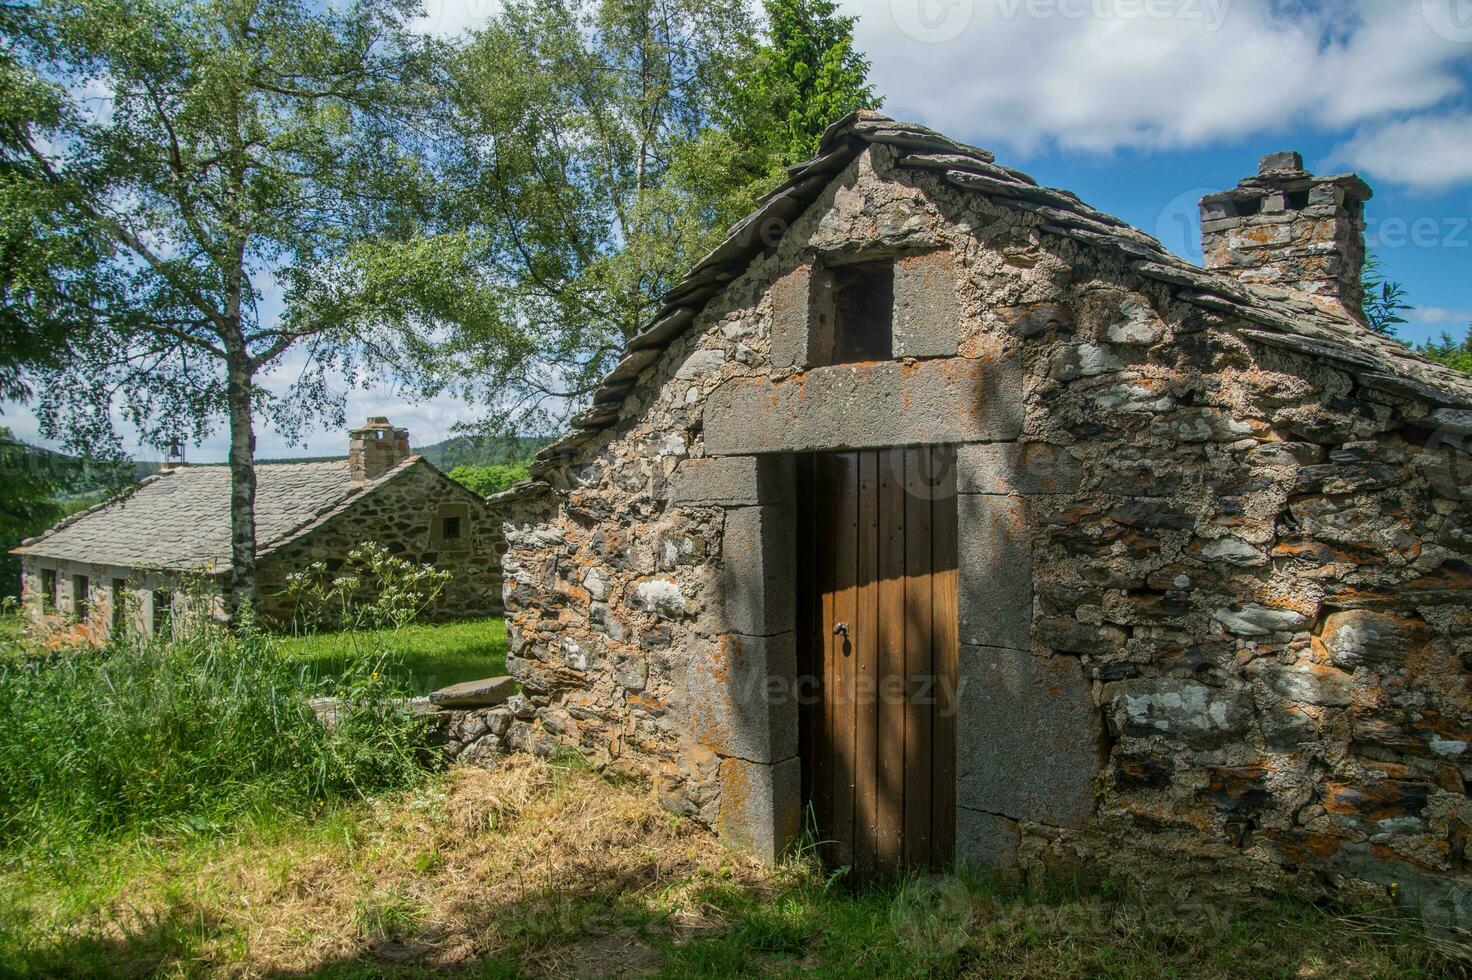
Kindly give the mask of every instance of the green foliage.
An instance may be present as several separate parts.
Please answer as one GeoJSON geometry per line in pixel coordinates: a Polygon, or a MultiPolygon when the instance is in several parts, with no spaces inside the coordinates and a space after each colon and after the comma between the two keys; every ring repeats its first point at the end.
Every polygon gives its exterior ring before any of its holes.
{"type": "Polygon", "coordinates": [[[1407,322],[1400,314],[1415,308],[1406,299],[1407,295],[1401,283],[1385,280],[1378,258],[1372,254],[1367,256],[1362,275],[1362,285],[1364,293],[1363,309],[1367,324],[1375,333],[1388,337],[1395,337],[1398,332],[1397,326],[1407,322]]]}
{"type": "Polygon", "coordinates": [[[62,510],[54,495],[62,488],[65,474],[50,458],[15,440],[7,429],[0,428],[0,498],[6,503],[0,509],[0,596],[19,596],[20,562],[8,552],[24,539],[39,534],[62,517],[62,510]]]}
{"type": "Polygon", "coordinates": [[[154,446],[203,437],[224,417],[231,435],[233,559],[239,579],[232,601],[244,601],[253,585],[252,432],[257,419],[267,419],[290,438],[315,417],[341,424],[345,389],[328,384],[333,370],[353,381],[370,351],[375,373],[410,380],[425,342],[444,322],[481,319],[489,306],[479,275],[456,261],[465,251],[460,237],[429,222],[425,204],[430,80],[438,68],[437,46],[410,29],[415,0],[340,5],[291,0],[136,0],[78,0],[6,5],[6,69],[25,83],[0,88],[0,114],[7,122],[0,148],[0,226],[46,254],[13,248],[4,256],[6,329],[66,341],[50,359],[31,365],[43,434],[98,454],[121,452],[113,417],[126,419],[154,446]],[[255,381],[296,349],[305,361],[285,397],[270,396],[255,381]],[[281,315],[261,312],[267,283],[282,290],[281,315]]]}
{"type": "Polygon", "coordinates": [[[770,40],[756,46],[739,67],[722,114],[735,141],[745,149],[759,149],[779,166],[786,166],[814,156],[822,133],[829,124],[858,109],[878,109],[883,101],[868,82],[869,60],[854,49],[853,28],[857,18],[839,15],[832,0],[764,0],[770,40]]]}
{"type": "Polygon", "coordinates": [[[302,571],[288,575],[285,592],[293,608],[297,626],[310,629],[329,628],[372,639],[383,653],[384,633],[393,634],[416,620],[441,594],[452,578],[452,572],[427,564],[414,563],[389,553],[381,543],[368,542],[349,552],[346,573],[331,574],[323,562],[315,562],[302,571]]]}
{"type": "Polygon", "coordinates": [[[0,666],[0,841],[12,848],[36,848],[60,854],[100,838],[222,829],[241,819],[268,812],[314,813],[324,805],[410,784],[419,777],[427,724],[385,696],[394,693],[371,676],[371,664],[358,659],[328,692],[295,660],[282,654],[278,642],[248,629],[239,638],[206,628],[169,644],[118,644],[102,652],[68,654],[29,664],[0,666]],[[349,689],[377,695],[346,701],[331,730],[317,721],[308,702],[315,695],[349,689]]]}
{"type": "Polygon", "coordinates": [[[416,452],[441,471],[448,472],[461,466],[526,465],[533,456],[551,440],[545,438],[512,436],[501,438],[492,438],[464,435],[449,438],[440,442],[416,448],[416,452]]]}
{"type": "Polygon", "coordinates": [[[1429,341],[1418,349],[1432,360],[1459,371],[1472,375],[1472,327],[1469,327],[1467,335],[1460,343],[1443,331],[1439,340],[1429,341]]]}
{"type": "Polygon", "coordinates": [[[877,103],[864,80],[868,64],[852,50],[852,19],[837,16],[827,0],[777,0],[770,7],[771,43],[764,42],[746,0],[511,0],[452,62],[444,211],[470,224],[465,243],[480,250],[475,265],[492,270],[503,301],[501,318],[458,333],[440,354],[444,374],[465,394],[492,407],[488,430],[558,431],[616,360],[628,338],[660,309],[662,295],[782,178],[781,164],[809,153],[824,125],[853,108],[877,103]]]}
{"type": "Polygon", "coordinates": [[[517,464],[476,466],[464,465],[458,466],[451,470],[448,475],[478,495],[484,497],[504,491],[519,482],[527,479],[529,475],[529,463],[518,463],[517,464]]]}
{"type": "Polygon", "coordinates": [[[469,223],[464,242],[476,250],[471,264],[492,271],[502,302],[500,317],[459,333],[441,354],[443,373],[467,393],[495,408],[489,428],[518,419],[521,431],[554,431],[616,359],[625,341],[657,308],[657,297],[712,243],[715,228],[738,218],[748,201],[731,199],[725,150],[707,136],[713,108],[754,25],[744,0],[512,0],[451,61],[441,208],[449,219],[469,223]]]}

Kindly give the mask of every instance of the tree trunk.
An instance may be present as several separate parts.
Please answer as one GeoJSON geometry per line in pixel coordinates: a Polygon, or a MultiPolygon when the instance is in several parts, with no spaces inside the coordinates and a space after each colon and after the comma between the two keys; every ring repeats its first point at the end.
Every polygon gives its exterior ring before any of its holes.
{"type": "Polygon", "coordinates": [[[241,345],[227,344],[227,396],[230,431],[229,461],[231,476],[231,572],[229,578],[228,609],[232,623],[247,605],[254,605],[256,582],[256,539],[255,516],[256,478],[254,466],[255,440],[253,430],[251,398],[251,368],[242,340],[241,345]]]}

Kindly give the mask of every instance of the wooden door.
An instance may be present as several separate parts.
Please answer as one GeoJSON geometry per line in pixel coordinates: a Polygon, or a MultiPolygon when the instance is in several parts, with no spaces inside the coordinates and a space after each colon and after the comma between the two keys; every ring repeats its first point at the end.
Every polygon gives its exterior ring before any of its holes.
{"type": "Polygon", "coordinates": [[[948,866],[955,846],[955,712],[957,641],[955,453],[944,446],[812,455],[799,459],[798,594],[800,741],[805,811],[815,823],[824,856],[834,866],[850,865],[859,878],[906,869],[948,866]]]}

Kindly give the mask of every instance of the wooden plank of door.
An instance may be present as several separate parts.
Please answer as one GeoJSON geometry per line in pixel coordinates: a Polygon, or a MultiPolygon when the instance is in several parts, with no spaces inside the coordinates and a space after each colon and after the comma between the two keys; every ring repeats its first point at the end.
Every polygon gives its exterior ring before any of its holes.
{"type": "Polygon", "coordinates": [[[857,602],[851,630],[854,636],[852,661],[855,667],[855,722],[854,735],[856,779],[855,806],[855,870],[861,878],[872,875],[876,868],[878,827],[877,697],[879,613],[877,579],[879,551],[879,453],[868,451],[857,454],[858,468],[859,504],[857,570],[857,602]]]}
{"type": "Polygon", "coordinates": [[[898,871],[903,867],[904,845],[906,718],[904,693],[905,669],[906,514],[904,476],[905,450],[893,449],[880,452],[879,471],[879,565],[878,569],[879,641],[877,676],[880,684],[876,701],[878,716],[878,863],[886,871],[898,871]]]}
{"type": "Polygon", "coordinates": [[[825,457],[814,457],[815,491],[813,514],[817,531],[817,584],[819,607],[815,640],[821,651],[820,680],[821,684],[821,724],[817,731],[815,787],[815,806],[825,842],[823,851],[824,859],[835,863],[844,859],[841,852],[849,834],[839,834],[834,825],[834,797],[837,726],[837,694],[840,679],[836,676],[832,636],[828,628],[836,613],[836,507],[838,488],[835,469],[831,460],[825,457]]]}
{"type": "Polygon", "coordinates": [[[821,703],[813,697],[820,674],[822,650],[818,625],[821,621],[822,594],[818,581],[816,509],[813,504],[815,488],[814,461],[812,455],[802,455],[795,460],[797,505],[796,510],[796,558],[797,656],[794,694],[798,699],[799,729],[799,753],[805,821],[816,812],[816,730],[821,721],[821,703]]]}
{"type": "Polygon", "coordinates": [[[938,447],[932,450],[934,467],[939,480],[932,508],[932,574],[933,658],[937,682],[937,698],[932,728],[932,757],[931,780],[932,812],[931,853],[933,867],[947,868],[953,860],[955,837],[956,794],[955,778],[956,724],[959,631],[957,590],[957,511],[953,449],[938,447]]]}
{"type": "Polygon", "coordinates": [[[856,454],[840,454],[827,457],[833,481],[831,524],[834,528],[832,610],[824,625],[828,638],[832,720],[831,749],[831,831],[837,844],[833,861],[836,865],[854,864],[858,851],[855,799],[864,768],[854,740],[857,722],[854,691],[856,655],[851,631],[836,635],[832,626],[838,623],[854,623],[860,590],[858,549],[861,503],[859,464],[856,454]]]}
{"type": "Polygon", "coordinates": [[[935,692],[932,652],[932,556],[931,552],[932,472],[929,448],[905,450],[905,513],[904,668],[906,680],[904,770],[905,774],[904,821],[905,864],[909,867],[926,867],[930,864],[931,810],[932,721],[935,692]]]}

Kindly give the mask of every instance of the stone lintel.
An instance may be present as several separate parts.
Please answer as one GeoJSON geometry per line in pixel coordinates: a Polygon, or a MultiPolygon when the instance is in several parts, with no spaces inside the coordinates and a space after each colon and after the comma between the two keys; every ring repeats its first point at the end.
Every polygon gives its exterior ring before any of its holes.
{"type": "Polygon", "coordinates": [[[960,648],[958,679],[958,716],[966,721],[957,727],[957,800],[960,808],[1067,828],[1081,827],[1094,811],[1094,781],[1101,768],[1102,716],[1093,701],[1091,687],[1078,660],[1071,657],[1039,657],[1025,651],[965,645],[960,648]]]}
{"type": "Polygon", "coordinates": [[[1030,649],[1033,612],[1033,576],[1031,532],[1028,524],[1025,499],[1015,496],[958,494],[958,596],[960,639],[963,644],[1030,649]]]}
{"type": "Polygon", "coordinates": [[[799,760],[794,757],[772,765],[751,762],[736,758],[726,758],[720,763],[719,778],[721,790],[720,804],[717,816],[717,831],[729,845],[753,854],[768,863],[775,863],[801,831],[801,793],[799,760]]]}
{"type": "Polygon", "coordinates": [[[704,416],[706,451],[712,455],[740,455],[1016,440],[1021,432],[1024,413],[1021,364],[1015,356],[999,360],[949,358],[910,364],[886,361],[828,366],[778,381],[765,378],[733,378],[716,388],[707,400],[704,416]]]}
{"type": "Polygon", "coordinates": [[[768,637],[730,634],[696,644],[692,650],[686,687],[690,738],[721,757],[735,757],[751,762],[774,764],[798,754],[798,714],[794,633],[768,637]]]}
{"type": "Polygon", "coordinates": [[[783,503],[790,491],[793,479],[792,461],[790,456],[727,456],[683,460],[671,480],[671,503],[675,505],[737,507],[783,503]]]}

